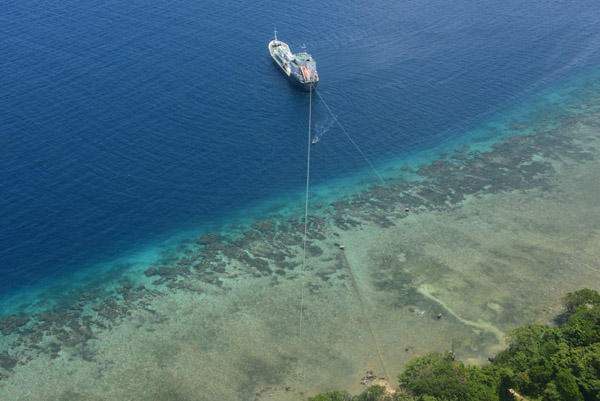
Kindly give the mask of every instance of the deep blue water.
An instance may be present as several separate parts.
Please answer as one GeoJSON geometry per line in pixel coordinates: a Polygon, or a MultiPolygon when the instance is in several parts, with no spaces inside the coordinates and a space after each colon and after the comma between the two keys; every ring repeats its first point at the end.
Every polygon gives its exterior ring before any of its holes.
{"type": "MultiPolygon", "coordinates": [[[[595,69],[600,61],[600,5],[596,0],[564,1],[395,1],[285,2],[277,1],[251,2],[220,0],[181,1],[5,0],[0,6],[0,294],[10,295],[53,279],[68,279],[70,274],[113,259],[151,243],[194,227],[210,226],[263,201],[304,186],[308,95],[295,91],[275,67],[266,49],[276,24],[280,38],[297,51],[304,42],[316,60],[321,79],[319,91],[373,162],[422,151],[460,135],[492,114],[518,104],[529,95],[595,69]]],[[[312,159],[313,184],[349,175],[365,166],[349,142],[343,140],[322,104],[313,97],[313,132],[325,134],[312,159]]]]}

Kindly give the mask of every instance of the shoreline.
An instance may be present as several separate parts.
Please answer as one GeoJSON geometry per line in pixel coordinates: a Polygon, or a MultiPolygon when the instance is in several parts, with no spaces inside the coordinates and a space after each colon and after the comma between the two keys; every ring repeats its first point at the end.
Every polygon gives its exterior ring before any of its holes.
{"type": "MultiPolygon", "coordinates": [[[[146,268],[128,269],[128,265],[149,265],[159,258],[160,253],[174,249],[200,233],[213,232],[220,232],[227,236],[240,234],[261,216],[265,219],[281,217],[283,215],[301,215],[290,210],[289,206],[298,203],[297,210],[304,209],[297,201],[304,197],[302,192],[289,190],[277,197],[258,200],[241,210],[235,210],[231,214],[206,223],[199,227],[188,227],[181,231],[173,231],[139,244],[134,248],[105,262],[86,264],[82,270],[69,272],[55,280],[51,277],[17,291],[2,300],[0,305],[17,302],[22,305],[31,305],[31,295],[45,303],[48,297],[72,287],[72,282],[88,282],[88,287],[101,286],[102,282],[95,279],[98,274],[107,276],[138,274],[146,268]]],[[[555,87],[550,87],[527,95],[518,101],[518,105],[509,105],[488,113],[487,117],[477,119],[478,123],[474,125],[470,124],[466,131],[457,136],[446,139],[432,147],[414,152],[401,152],[400,156],[374,163],[385,179],[418,183],[422,177],[416,173],[420,167],[447,158],[448,154],[466,145],[473,151],[485,152],[490,150],[493,145],[520,133],[519,126],[509,127],[507,121],[527,119],[536,112],[556,111],[561,106],[556,104],[557,99],[562,100],[583,89],[586,81],[595,81],[600,76],[597,71],[588,71],[580,76],[562,81],[555,87]]],[[[350,176],[321,179],[319,183],[311,186],[311,205],[330,202],[341,192],[341,198],[351,197],[356,193],[358,188],[368,187],[374,179],[371,168],[365,166],[350,176]]],[[[0,310],[0,319],[13,314],[26,313],[27,306],[7,312],[0,310]]],[[[360,158],[359,163],[363,164],[364,160],[360,158]]]]}
{"type": "Polygon", "coordinates": [[[387,359],[399,364],[426,351],[455,345],[462,360],[484,360],[497,343],[497,335],[484,328],[487,323],[502,330],[524,322],[550,320],[558,309],[553,293],[563,294],[597,278],[592,273],[599,263],[600,251],[592,239],[597,237],[596,190],[592,184],[600,168],[599,142],[594,133],[600,125],[600,83],[595,81],[585,99],[532,128],[515,121],[516,134],[483,153],[465,146],[412,172],[421,178],[419,184],[399,179],[389,185],[400,198],[400,205],[380,185],[373,185],[347,198],[315,206],[309,220],[306,280],[306,341],[300,345],[296,339],[299,312],[302,221],[290,216],[255,221],[245,232],[230,237],[213,232],[188,240],[167,251],[140,277],[122,276],[108,294],[100,288],[72,295],[72,303],[64,310],[0,321],[0,347],[0,393],[18,399],[26,391],[33,391],[32,399],[59,398],[70,392],[84,399],[113,399],[141,393],[148,399],[160,399],[167,388],[187,399],[199,394],[209,400],[220,395],[233,400],[260,391],[260,386],[293,389],[276,394],[294,397],[311,382],[310,393],[333,387],[360,389],[359,383],[348,383],[348,378],[378,365],[363,320],[335,243],[342,243],[387,359]],[[221,381],[210,385],[197,377],[246,377],[228,389],[221,381]],[[20,385],[46,369],[53,372],[37,383],[40,391],[20,385]],[[138,371],[146,372],[143,383],[136,381],[138,371]],[[71,385],[65,387],[65,372],[70,372],[71,385]],[[483,327],[479,332],[466,322],[475,322],[483,327]],[[557,281],[569,273],[569,283],[557,281]]]}

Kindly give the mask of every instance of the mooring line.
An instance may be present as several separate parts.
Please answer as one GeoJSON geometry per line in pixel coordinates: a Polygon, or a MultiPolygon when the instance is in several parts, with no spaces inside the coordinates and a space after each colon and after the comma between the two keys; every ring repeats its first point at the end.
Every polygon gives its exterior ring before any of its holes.
{"type": "Polygon", "coordinates": [[[354,146],[362,156],[392,196],[399,204],[400,202],[399,198],[396,195],[391,189],[381,175],[352,138],[338,120],[337,118],[323,98],[315,88],[315,91],[321,100],[340,128],[344,133],[349,140],[354,146]]]}
{"type": "Polygon", "coordinates": [[[383,354],[380,347],[378,342],[374,331],[366,310],[358,285],[350,265],[345,254],[346,251],[342,251],[342,256],[345,263],[350,276],[361,307],[362,313],[366,321],[375,346],[377,351],[378,355],[388,386],[392,386],[391,385],[390,377],[385,366],[383,358],[383,354]]]}
{"type": "MultiPolygon", "coordinates": [[[[352,281],[352,283],[359,301],[362,313],[366,321],[382,367],[388,386],[392,384],[391,380],[384,363],[383,354],[380,347],[372,325],[366,310],[364,302],[362,298],[358,284],[345,254],[343,253],[343,258],[352,281]]],[[[335,121],[342,131],[362,156],[398,204],[400,204],[400,200],[392,190],[384,179],[364,153],[356,143],[350,136],[346,130],[339,121],[328,105],[318,91],[315,91],[335,121]]]]}
{"type": "Polygon", "coordinates": [[[301,275],[301,295],[300,316],[299,339],[301,345],[302,343],[303,308],[305,276],[306,256],[307,230],[308,220],[307,221],[308,213],[309,182],[310,172],[310,162],[311,140],[311,126],[312,104],[312,87],[311,85],[309,96],[309,113],[308,136],[308,141],[306,177],[306,188],[305,205],[304,226],[303,249],[303,259],[301,275]]]}
{"type": "MultiPolygon", "coordinates": [[[[305,276],[306,264],[306,253],[308,218],[308,207],[309,193],[310,171],[311,133],[312,105],[312,88],[311,86],[309,97],[309,115],[307,153],[306,183],[305,202],[304,225],[303,248],[303,257],[301,275],[301,297],[300,312],[299,339],[300,345],[302,345],[303,323],[304,297],[305,276]]],[[[391,381],[383,359],[383,354],[380,347],[372,325],[367,313],[366,308],[353,272],[345,254],[343,252],[342,256],[352,281],[352,285],[358,298],[363,316],[366,322],[378,355],[388,386],[391,386],[391,381]]],[[[338,125],[376,174],[393,197],[400,203],[398,198],[391,189],[373,165],[343,127],[331,110],[320,94],[315,90],[318,95],[338,125]]]]}

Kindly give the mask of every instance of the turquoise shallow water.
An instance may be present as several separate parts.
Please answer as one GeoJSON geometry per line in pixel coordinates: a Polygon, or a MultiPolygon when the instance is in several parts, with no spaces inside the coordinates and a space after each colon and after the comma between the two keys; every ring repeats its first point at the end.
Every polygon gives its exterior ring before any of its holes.
{"type": "MultiPolygon", "coordinates": [[[[515,135],[532,134],[530,130],[511,129],[513,124],[526,124],[530,119],[538,124],[539,115],[556,113],[566,106],[577,101],[578,92],[585,91],[585,80],[597,80],[597,73],[582,75],[559,85],[523,96],[516,105],[491,114],[476,127],[446,138],[422,151],[406,151],[394,157],[373,162],[376,172],[358,151],[338,159],[342,168],[353,174],[325,181],[318,179],[328,173],[313,167],[309,203],[311,212],[319,213],[323,206],[351,196],[370,185],[382,185],[378,175],[396,182],[400,179],[409,182],[422,177],[414,173],[421,166],[445,157],[468,144],[470,152],[485,152],[491,150],[493,145],[515,135]]],[[[285,221],[291,218],[301,219],[304,209],[304,189],[296,188],[272,197],[248,204],[245,208],[231,212],[223,218],[216,218],[196,226],[155,237],[153,243],[140,243],[138,247],[128,249],[113,260],[94,264],[66,276],[48,277],[38,284],[29,286],[28,290],[7,295],[2,305],[3,314],[8,315],[24,313],[33,314],[64,305],[70,298],[69,294],[79,293],[88,288],[105,286],[108,292],[114,289],[120,277],[130,275],[141,276],[144,270],[156,263],[164,252],[175,252],[179,246],[207,232],[219,232],[235,240],[257,220],[272,219],[285,221]]],[[[314,132],[323,139],[312,151],[313,161],[339,151],[337,144],[348,140],[330,115],[315,126],[314,132]]],[[[369,147],[369,142],[357,142],[361,150],[369,147]]],[[[343,127],[355,139],[354,127],[343,127]]],[[[315,109],[323,110],[323,105],[315,98],[315,109]]]]}
{"type": "Polygon", "coordinates": [[[310,198],[306,270],[302,273],[303,191],[294,191],[261,204],[207,234],[204,226],[110,265],[98,266],[95,282],[88,282],[90,274],[80,276],[79,283],[43,292],[26,315],[16,315],[0,320],[4,353],[0,353],[0,394],[11,399],[24,398],[24,381],[29,399],[105,399],[134,398],[143,393],[145,399],[235,399],[244,400],[260,394],[259,399],[300,400],[303,394],[343,387],[359,392],[359,380],[367,369],[395,374],[409,358],[434,350],[453,349],[465,362],[481,362],[504,346],[503,331],[527,322],[549,323],[560,311],[560,293],[598,283],[598,213],[596,177],[599,171],[597,129],[600,120],[598,75],[588,75],[561,87],[532,96],[519,107],[505,110],[469,134],[467,143],[449,142],[429,151],[413,164],[402,158],[377,164],[397,199],[379,185],[373,172],[366,168],[352,176],[316,185],[310,198]],[[378,360],[368,325],[373,329],[387,369],[378,360]],[[490,146],[489,131],[493,128],[497,141],[490,146]],[[49,301],[60,302],[50,309],[49,301]]]}
{"type": "MultiPolygon", "coordinates": [[[[309,203],[311,212],[319,213],[323,206],[353,195],[370,185],[382,185],[378,175],[396,182],[399,178],[408,181],[421,179],[420,175],[414,173],[421,166],[445,157],[468,144],[470,152],[485,152],[491,150],[493,145],[515,135],[532,134],[530,130],[511,129],[513,124],[526,124],[530,119],[538,124],[539,115],[556,113],[577,100],[578,93],[585,90],[585,81],[597,79],[597,73],[588,73],[541,91],[530,93],[520,98],[517,104],[504,108],[481,119],[478,126],[462,131],[451,137],[442,137],[440,142],[420,151],[405,151],[394,157],[372,162],[376,172],[355,148],[354,154],[337,155],[338,168],[343,168],[349,174],[325,181],[319,178],[329,173],[313,167],[309,203]]],[[[244,208],[231,212],[222,218],[215,218],[195,226],[155,236],[154,242],[142,242],[136,247],[127,249],[114,259],[93,264],[64,276],[59,272],[69,268],[61,268],[56,276],[52,275],[20,292],[8,293],[2,303],[2,311],[4,316],[24,313],[33,315],[57,307],[66,307],[74,294],[82,293],[87,288],[105,287],[108,294],[118,286],[119,278],[126,276],[136,276],[145,283],[142,273],[161,259],[161,254],[175,252],[183,244],[207,232],[219,232],[231,238],[237,238],[257,220],[272,219],[284,221],[291,218],[301,219],[304,209],[304,189],[295,188],[269,198],[249,203],[244,208]]],[[[323,139],[312,151],[312,161],[339,152],[337,145],[347,139],[333,117],[320,118],[313,131],[323,139]]],[[[354,127],[343,125],[352,138],[356,138],[354,127]]],[[[324,106],[315,98],[315,109],[325,112],[324,106]]],[[[368,141],[361,142],[357,141],[361,151],[370,146],[368,141]]]]}
{"type": "MultiPolygon", "coordinates": [[[[237,3],[202,4],[183,2],[178,7],[137,1],[127,4],[7,3],[0,52],[7,60],[0,82],[7,90],[0,97],[1,206],[0,251],[0,386],[10,391],[42,369],[81,369],[74,382],[95,389],[77,399],[99,399],[92,377],[111,376],[101,381],[113,399],[126,397],[139,362],[148,370],[152,399],[161,399],[152,384],[182,374],[182,400],[199,390],[232,391],[230,399],[245,399],[270,383],[290,383],[322,389],[343,385],[363,367],[376,365],[347,268],[354,265],[360,291],[395,370],[409,357],[458,341],[463,358],[480,362],[498,343],[497,333],[521,322],[547,318],[555,311],[551,265],[558,272],[579,274],[562,289],[595,279],[569,261],[582,260],[582,266],[595,266],[593,248],[574,256],[573,238],[592,238],[594,215],[583,218],[591,192],[569,187],[583,211],[563,222],[562,241],[557,241],[543,208],[554,211],[563,200],[552,187],[570,163],[579,167],[593,159],[589,137],[579,125],[597,127],[596,96],[600,14],[592,1],[570,4],[538,2],[494,4],[382,3],[377,7],[350,4],[290,9],[312,16],[299,26],[294,14],[273,16],[271,4],[252,7],[237,3]],[[305,41],[319,64],[321,95],[398,198],[393,199],[317,98],[313,98],[313,133],[322,139],[312,150],[309,239],[306,289],[308,352],[296,344],[300,292],[308,95],[294,91],[273,65],[266,50],[273,22],[295,50],[305,41]],[[500,197],[515,192],[531,198],[506,198],[522,206],[518,223],[480,204],[453,221],[456,212],[488,196],[500,197]],[[189,384],[186,374],[201,371],[210,376],[203,366],[217,366],[226,380],[245,377],[238,386],[189,384]],[[507,272],[514,290],[490,285],[505,258],[520,272],[507,272]],[[438,309],[448,309],[445,326],[433,326],[438,309]],[[350,243],[347,262],[340,258],[335,243],[350,243]],[[537,276],[548,278],[530,294],[523,290],[537,276]],[[152,352],[126,347],[150,341],[152,352]],[[169,348],[176,349],[172,372],[168,360],[169,348]],[[310,366],[315,376],[296,372],[310,366]],[[581,222],[580,233],[568,223],[581,222]],[[188,364],[186,350],[197,359],[188,364]],[[115,364],[131,371],[117,373],[115,364]]],[[[513,206],[490,201],[497,210],[513,206]]]]}
{"type": "MultiPolygon", "coordinates": [[[[334,5],[289,4],[289,12],[283,17],[271,3],[249,6],[237,2],[199,3],[184,1],[176,7],[139,1],[123,4],[107,2],[87,4],[47,2],[5,2],[0,52],[5,61],[0,79],[5,90],[2,96],[2,218],[0,262],[3,295],[24,297],[39,286],[89,271],[168,238],[247,215],[254,206],[304,186],[303,174],[307,97],[292,90],[270,61],[266,48],[274,24],[295,50],[305,42],[317,60],[323,78],[319,89],[372,162],[415,157],[456,139],[494,114],[520,102],[529,94],[552,87],[592,68],[598,61],[597,9],[593,1],[578,2],[576,6],[558,2],[458,3],[453,5],[381,2],[378,6],[349,3],[334,5]]],[[[314,111],[315,132],[326,131],[320,151],[313,155],[315,185],[359,173],[365,164],[349,143],[333,136],[335,128],[325,109],[316,104],[314,111]]]]}

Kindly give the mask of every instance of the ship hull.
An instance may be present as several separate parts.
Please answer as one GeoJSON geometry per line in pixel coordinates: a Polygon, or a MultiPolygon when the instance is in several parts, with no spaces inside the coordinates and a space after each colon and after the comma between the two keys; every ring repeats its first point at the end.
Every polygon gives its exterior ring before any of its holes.
{"type": "Polygon", "coordinates": [[[316,89],[318,82],[312,82],[306,83],[302,82],[297,79],[292,75],[288,75],[284,68],[274,59],[275,63],[275,68],[284,74],[291,86],[299,90],[309,92],[312,85],[312,90],[316,89]]]}
{"type": "Polygon", "coordinates": [[[316,88],[318,81],[318,75],[316,69],[316,63],[312,57],[306,53],[302,53],[292,54],[288,45],[277,40],[274,40],[269,43],[269,51],[274,61],[282,72],[286,75],[291,83],[297,88],[304,91],[309,91],[316,88]]]}
{"type": "Polygon", "coordinates": [[[318,82],[301,82],[293,77],[290,77],[290,80],[293,85],[297,88],[304,91],[308,91],[316,89],[318,82]]]}

